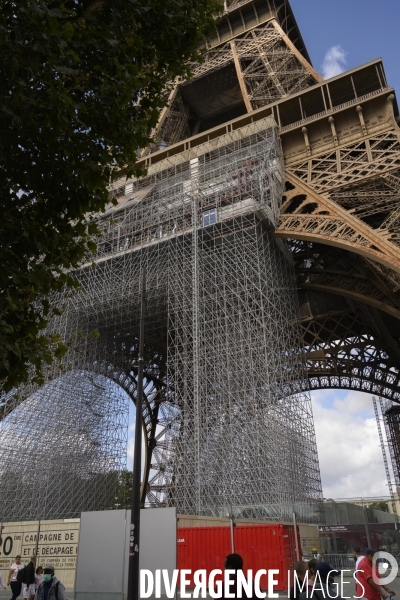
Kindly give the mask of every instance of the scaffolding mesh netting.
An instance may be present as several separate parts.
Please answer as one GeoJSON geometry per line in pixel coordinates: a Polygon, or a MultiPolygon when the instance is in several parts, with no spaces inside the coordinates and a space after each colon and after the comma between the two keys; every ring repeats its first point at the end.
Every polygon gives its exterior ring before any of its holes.
{"type": "MultiPolygon", "coordinates": [[[[101,401],[105,438],[93,460],[104,480],[121,467],[122,432],[126,426],[125,397],[117,394],[120,389],[137,404],[136,390],[141,268],[146,267],[147,278],[145,352],[145,393],[140,400],[144,422],[145,449],[143,497],[147,506],[176,506],[179,513],[291,520],[294,510],[300,522],[320,522],[322,494],[311,404],[306,377],[292,259],[284,243],[270,236],[278,223],[284,178],[282,151],[273,119],[266,118],[167,158],[151,166],[145,178],[116,181],[110,193],[116,200],[98,220],[102,229],[96,256],[75,274],[83,287],[79,293],[56,301],[67,306],[62,316],[52,323],[49,330],[60,331],[71,347],[66,362],[69,373],[40,391],[22,390],[18,401],[9,400],[8,414],[0,433],[0,465],[8,455],[1,440],[19,427],[18,410],[27,412],[46,395],[48,408],[63,405],[62,393],[54,394],[52,386],[73,387],[77,414],[85,414],[84,400],[98,376],[109,391],[108,404],[101,401]]],[[[53,446],[41,438],[41,460],[46,462],[52,455],[63,471],[68,455],[75,464],[76,493],[62,515],[72,512],[75,501],[82,511],[95,495],[86,491],[84,478],[87,437],[79,437],[79,428],[75,432],[76,449],[53,454],[53,446]]],[[[40,464],[22,440],[15,446],[20,462],[30,465],[32,478],[40,464]]],[[[27,474],[15,461],[15,472],[19,476],[15,502],[25,495],[27,474]]],[[[46,492],[38,492],[39,513],[49,515],[46,492]]],[[[73,414],[58,420],[61,440],[73,414]]],[[[101,495],[97,508],[103,508],[109,500],[101,495]]],[[[9,469],[1,477],[12,480],[9,469]]]]}
{"type": "Polygon", "coordinates": [[[78,516],[81,510],[95,510],[100,506],[104,508],[114,508],[119,472],[126,463],[126,447],[127,411],[129,407],[129,398],[124,391],[108,379],[94,373],[76,370],[65,374],[31,394],[3,420],[0,430],[0,519],[5,520],[35,520],[78,516]]]}

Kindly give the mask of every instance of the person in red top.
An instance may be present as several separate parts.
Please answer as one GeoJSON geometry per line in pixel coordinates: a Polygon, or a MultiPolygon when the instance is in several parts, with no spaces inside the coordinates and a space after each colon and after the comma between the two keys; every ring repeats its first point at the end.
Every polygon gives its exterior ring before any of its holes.
{"type": "Polygon", "coordinates": [[[385,586],[381,586],[378,584],[380,577],[377,566],[373,561],[374,552],[371,548],[367,548],[364,553],[365,555],[363,559],[359,563],[356,574],[357,579],[356,594],[359,598],[363,597],[369,600],[386,600],[389,594],[393,596],[394,592],[385,586]]]}

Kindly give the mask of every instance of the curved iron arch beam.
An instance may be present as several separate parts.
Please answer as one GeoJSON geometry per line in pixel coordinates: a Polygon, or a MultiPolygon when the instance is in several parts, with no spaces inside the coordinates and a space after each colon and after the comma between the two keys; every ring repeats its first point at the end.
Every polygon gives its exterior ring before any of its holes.
{"type": "MultiPolygon", "coordinates": [[[[151,436],[152,425],[150,417],[150,429],[149,426],[149,415],[152,415],[152,410],[144,387],[143,391],[142,404],[141,408],[143,417],[142,422],[142,430],[146,443],[144,449],[144,470],[141,488],[140,497],[141,504],[144,504],[147,485],[146,475],[149,469],[148,465],[151,454],[151,450],[149,450],[149,433],[151,436]]],[[[123,371],[112,374],[112,376],[108,375],[108,378],[121,387],[127,394],[135,405],[137,411],[137,397],[132,391],[132,386],[137,391],[137,380],[132,376],[130,376],[123,371]]]]}
{"type": "MultiPolygon", "coordinates": [[[[303,316],[302,323],[304,339],[306,368],[311,389],[335,388],[340,389],[353,389],[376,394],[400,403],[400,346],[391,334],[377,309],[358,303],[344,301],[342,307],[338,306],[336,312],[330,305],[329,295],[316,297],[316,303],[312,306],[312,298],[304,297],[303,302],[311,302],[310,309],[314,316],[303,316]],[[322,309],[317,313],[318,306],[322,309]]],[[[303,303],[303,310],[308,305],[303,303]]]]}
{"type": "Polygon", "coordinates": [[[400,248],[395,245],[378,232],[327,197],[317,192],[293,174],[287,172],[287,179],[292,189],[285,192],[285,198],[281,209],[280,222],[276,231],[270,235],[277,237],[289,238],[329,245],[347,250],[373,260],[395,271],[400,274],[400,248]],[[291,202],[296,197],[301,198],[300,204],[291,212],[291,202]],[[309,213],[303,212],[308,204],[311,208],[309,213]]]}
{"type": "MultiPolygon", "coordinates": [[[[149,372],[145,370],[144,376],[147,382],[143,390],[142,405],[142,412],[143,418],[142,429],[145,441],[144,452],[144,468],[141,491],[141,505],[145,503],[147,497],[151,499],[154,495],[149,484],[152,465],[152,456],[158,440],[163,436],[164,430],[156,432],[159,419],[160,404],[166,400],[162,398],[163,383],[149,372]],[[149,398],[149,386],[153,386],[153,396],[149,398]]],[[[125,391],[136,407],[137,401],[135,393],[137,387],[137,382],[133,372],[127,373],[124,368],[118,369],[109,365],[101,365],[96,368],[86,369],[88,376],[100,375],[113,382],[125,391]]],[[[19,391],[19,395],[9,395],[0,408],[0,422],[41,387],[29,384],[22,387],[19,391]]],[[[162,501],[158,500],[157,506],[162,505],[162,501]]],[[[154,506],[154,500],[149,503],[154,506]]]]}
{"type": "MultiPolygon", "coordinates": [[[[155,448],[158,447],[170,424],[160,428],[160,405],[168,400],[162,397],[163,391],[165,384],[155,377],[145,369],[144,374],[146,381],[143,391],[142,404],[142,414],[143,418],[142,425],[144,437],[146,441],[144,466],[140,498],[140,502],[143,507],[146,503],[146,498],[149,506],[162,506],[166,503],[162,495],[165,495],[165,484],[153,490],[152,482],[158,479],[160,476],[161,465],[157,465],[159,470],[155,469],[152,462],[155,448]],[[149,384],[156,390],[154,394],[149,400],[148,393],[149,384]],[[151,470],[156,470],[155,474],[150,476],[151,470]],[[157,426],[159,430],[157,433],[157,426]]],[[[133,388],[137,391],[137,382],[136,377],[123,371],[117,372],[113,375],[112,380],[120,385],[129,396],[137,407],[137,396],[133,392],[133,388]]]]}
{"type": "Polygon", "coordinates": [[[298,288],[306,290],[327,292],[354,300],[363,302],[363,303],[375,308],[383,311],[399,319],[400,319],[400,309],[397,309],[385,303],[360,293],[347,289],[325,285],[302,283],[298,284],[298,288]]]}
{"type": "Polygon", "coordinates": [[[310,385],[310,390],[323,389],[338,389],[360,391],[371,394],[375,394],[397,403],[400,404],[400,392],[398,387],[394,388],[391,386],[386,385],[382,386],[379,382],[363,378],[350,377],[345,375],[340,375],[327,372],[327,373],[314,374],[310,373],[308,376],[310,385]]]}
{"type": "Polygon", "coordinates": [[[306,353],[306,364],[308,377],[311,389],[335,388],[340,389],[352,389],[377,394],[393,401],[400,403],[400,368],[393,368],[393,362],[373,340],[364,341],[364,346],[358,341],[351,343],[328,347],[306,353]]]}

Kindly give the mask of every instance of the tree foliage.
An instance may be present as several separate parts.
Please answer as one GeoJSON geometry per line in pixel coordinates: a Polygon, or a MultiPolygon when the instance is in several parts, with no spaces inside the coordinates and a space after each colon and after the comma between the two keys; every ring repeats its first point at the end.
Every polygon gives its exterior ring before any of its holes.
{"type": "Polygon", "coordinates": [[[132,496],[133,480],[133,474],[132,470],[125,469],[119,472],[118,476],[117,493],[115,499],[115,508],[124,509],[131,509],[132,496]]]}
{"type": "Polygon", "coordinates": [[[387,502],[381,501],[377,501],[379,502],[374,502],[370,504],[369,504],[368,508],[380,510],[385,512],[389,512],[389,510],[387,502]]]}
{"type": "Polygon", "coordinates": [[[0,232],[0,379],[8,390],[29,378],[29,365],[33,365],[35,382],[42,381],[42,365],[63,356],[66,349],[57,336],[49,340],[42,332],[52,312],[47,298],[65,286],[76,285],[69,272],[94,248],[90,237],[97,229],[84,215],[103,210],[108,198],[107,185],[117,168],[125,166],[128,175],[132,174],[138,148],[145,147],[166,98],[167,82],[188,76],[187,61],[198,58],[198,46],[203,34],[214,26],[213,16],[220,10],[220,0],[0,0],[0,47],[1,75],[0,98],[0,195],[1,209],[0,232]]]}

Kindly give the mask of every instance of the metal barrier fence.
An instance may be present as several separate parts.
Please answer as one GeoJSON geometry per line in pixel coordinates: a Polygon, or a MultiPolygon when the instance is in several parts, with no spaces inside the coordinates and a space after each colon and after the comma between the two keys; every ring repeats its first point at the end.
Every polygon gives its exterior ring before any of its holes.
{"type": "MultiPolygon", "coordinates": [[[[319,560],[322,562],[327,562],[332,565],[335,569],[341,570],[346,569],[355,569],[355,563],[353,554],[321,554],[319,560]]],[[[389,554],[391,554],[400,566],[400,552],[394,552],[389,554]]],[[[315,557],[312,555],[303,556],[303,560],[308,561],[315,557]]],[[[389,560],[389,571],[392,567],[389,560]]]]}
{"type": "Polygon", "coordinates": [[[339,570],[344,569],[355,569],[355,562],[352,554],[324,554],[322,560],[331,564],[334,568],[339,570]]]}
{"type": "MultiPolygon", "coordinates": [[[[321,562],[327,562],[331,564],[335,569],[351,569],[355,567],[354,559],[352,554],[322,554],[318,557],[321,562]]],[[[315,557],[312,555],[303,555],[303,560],[307,562],[315,557]]]]}

